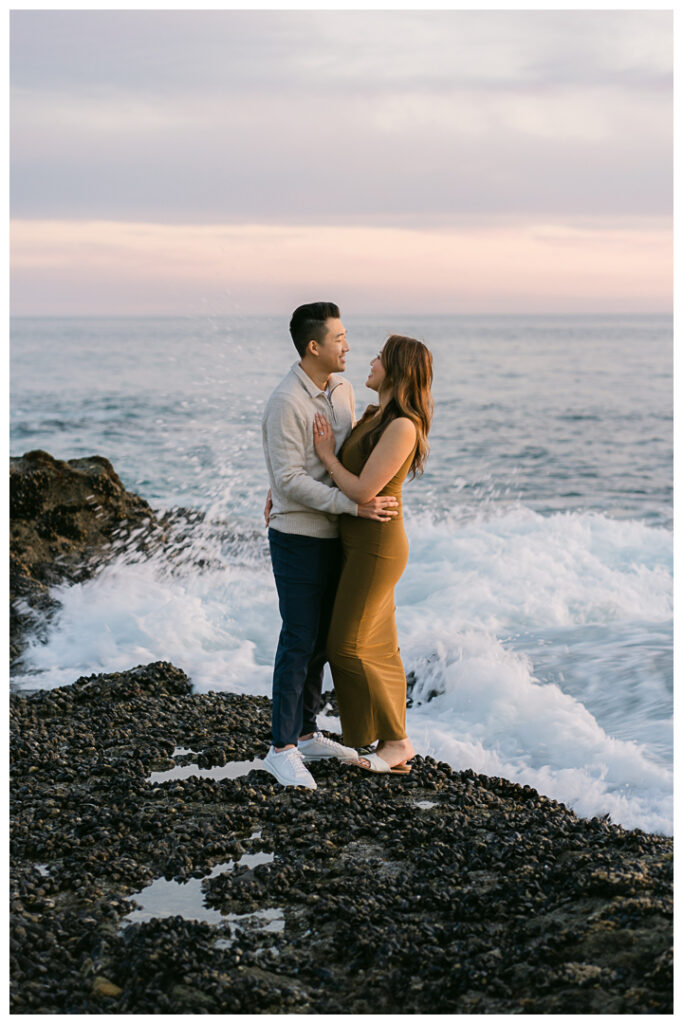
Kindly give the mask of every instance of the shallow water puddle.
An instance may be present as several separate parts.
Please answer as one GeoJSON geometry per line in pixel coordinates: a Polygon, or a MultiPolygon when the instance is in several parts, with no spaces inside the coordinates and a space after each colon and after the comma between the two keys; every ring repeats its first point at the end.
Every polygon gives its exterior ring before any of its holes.
{"type": "Polygon", "coordinates": [[[415,802],[414,806],[415,806],[421,809],[429,809],[438,805],[435,802],[426,800],[425,800],[415,802]]]}
{"type": "Polygon", "coordinates": [[[171,756],[174,758],[178,756],[189,754],[196,754],[200,752],[190,749],[191,748],[176,747],[173,752],[171,756]]]}
{"type": "MultiPolygon", "coordinates": [[[[280,907],[276,907],[243,914],[228,914],[223,916],[223,922],[239,926],[241,922],[256,927],[263,932],[272,932],[279,933],[284,931],[285,926],[284,909],[280,907]]],[[[215,948],[228,948],[234,943],[234,938],[219,938],[215,944],[215,948]]]]}
{"type": "MultiPolygon", "coordinates": [[[[274,858],[274,853],[258,852],[253,854],[245,854],[236,862],[232,860],[216,865],[209,874],[201,878],[191,878],[184,882],[179,882],[162,878],[156,879],[142,890],[129,897],[140,906],[124,917],[121,923],[122,928],[128,924],[148,921],[154,918],[164,918],[179,915],[185,919],[204,922],[211,924],[221,924],[239,915],[227,915],[204,905],[203,878],[211,878],[233,869],[237,864],[251,868],[259,864],[270,863],[274,858]]],[[[256,838],[261,832],[253,834],[250,838],[256,838]]]]}
{"type": "Polygon", "coordinates": [[[252,770],[265,770],[263,759],[254,759],[249,761],[233,761],[221,766],[210,768],[200,768],[195,764],[183,765],[164,771],[151,773],[147,780],[149,783],[156,784],[193,777],[209,778],[219,781],[227,778],[232,779],[245,776],[252,770]]]}

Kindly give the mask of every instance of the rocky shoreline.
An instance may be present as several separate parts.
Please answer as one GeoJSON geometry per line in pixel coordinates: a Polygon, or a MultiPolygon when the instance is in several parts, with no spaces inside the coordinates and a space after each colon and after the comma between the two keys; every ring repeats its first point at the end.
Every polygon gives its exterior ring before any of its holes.
{"type": "MultiPolygon", "coordinates": [[[[532,789],[417,756],[409,776],[373,776],[335,762],[313,764],[318,790],[283,789],[252,760],[264,756],[269,741],[270,701],[264,698],[221,693],[197,694],[181,669],[161,661],[119,673],[81,678],[69,686],[10,696],[11,1013],[672,1013],[672,839],[624,829],[604,819],[584,819],[532,789]],[[203,920],[194,920],[188,897],[172,915],[168,903],[153,913],[149,895],[165,878],[175,894],[195,893],[203,920]],[[195,774],[158,780],[152,774],[193,765],[195,774]]],[[[125,543],[163,542],[163,531],[148,505],[125,491],[105,459],[58,461],[39,451],[12,462],[15,647],[19,652],[32,605],[51,600],[47,587],[57,579],[78,578],[125,543]],[[101,484],[94,510],[92,480],[101,484]]]]}
{"type": "Polygon", "coordinates": [[[221,781],[196,776],[154,784],[149,774],[191,761],[204,768],[264,755],[269,738],[269,700],[228,694],[195,694],[183,672],[164,662],[25,696],[11,694],[11,885],[12,1013],[669,1013],[672,1007],[671,918],[672,839],[618,827],[602,819],[585,820],[534,790],[418,757],[409,777],[376,777],[334,762],[313,765],[318,790],[281,789],[264,770],[221,781]],[[201,877],[206,904],[224,913],[226,923],[210,924],[176,916],[126,923],[135,895],[161,876],[185,883],[201,877]],[[239,860],[258,851],[272,855],[252,868],[239,860]],[[280,930],[264,928],[264,910],[279,916],[280,930]]]}

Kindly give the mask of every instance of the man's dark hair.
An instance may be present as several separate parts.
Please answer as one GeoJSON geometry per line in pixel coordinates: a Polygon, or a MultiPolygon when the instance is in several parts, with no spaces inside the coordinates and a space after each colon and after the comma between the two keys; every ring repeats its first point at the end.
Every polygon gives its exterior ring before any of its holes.
{"type": "Polygon", "coordinates": [[[295,346],[302,359],[305,354],[309,341],[315,340],[319,343],[323,342],[326,335],[326,321],[331,318],[340,318],[340,311],[336,304],[329,302],[315,302],[299,306],[292,315],[289,328],[295,346]]]}

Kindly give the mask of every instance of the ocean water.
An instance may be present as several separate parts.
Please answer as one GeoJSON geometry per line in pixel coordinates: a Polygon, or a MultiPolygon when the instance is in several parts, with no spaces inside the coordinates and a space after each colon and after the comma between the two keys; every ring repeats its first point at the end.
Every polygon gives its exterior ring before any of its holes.
{"type": "MultiPolygon", "coordinates": [[[[672,321],[670,317],[388,317],[344,318],[350,341],[347,375],[355,387],[359,415],[372,396],[363,387],[370,360],[390,332],[413,334],[429,344],[435,357],[435,414],[425,475],[403,487],[411,559],[396,592],[400,643],[406,670],[415,674],[407,728],[417,750],[454,765],[527,783],[587,816],[608,814],[615,823],[669,834],[672,830],[672,321]]],[[[232,317],[156,319],[15,319],[11,326],[11,454],[41,448],[62,459],[100,453],[110,459],[126,486],[159,510],[181,507],[200,514],[185,540],[147,560],[124,555],[83,585],[58,588],[62,610],[30,644],[10,683],[19,690],[58,686],[89,673],[118,670],[162,658],[187,671],[196,689],[269,694],[279,620],[262,513],[267,486],[259,424],[266,397],[296,358],[283,318],[232,317]]]]}

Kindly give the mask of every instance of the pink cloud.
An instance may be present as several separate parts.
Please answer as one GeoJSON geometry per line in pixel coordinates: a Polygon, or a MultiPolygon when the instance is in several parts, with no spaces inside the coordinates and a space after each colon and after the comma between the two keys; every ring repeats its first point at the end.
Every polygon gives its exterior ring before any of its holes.
{"type": "Polygon", "coordinates": [[[302,293],[345,295],[344,304],[358,312],[666,312],[672,307],[672,235],[669,220],[637,221],[589,226],[560,223],[504,223],[496,227],[470,226],[438,230],[318,225],[164,225],[140,223],[18,220],[12,224],[12,305],[14,314],[120,314],[271,313],[297,303],[302,293]]]}

